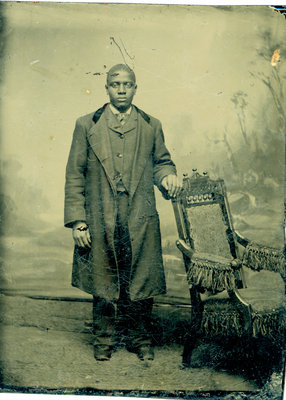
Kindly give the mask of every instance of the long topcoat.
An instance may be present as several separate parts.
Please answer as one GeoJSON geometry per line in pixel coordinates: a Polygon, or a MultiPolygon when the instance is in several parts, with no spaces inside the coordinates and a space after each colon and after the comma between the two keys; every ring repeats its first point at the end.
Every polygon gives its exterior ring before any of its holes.
{"type": "MultiPolygon", "coordinates": [[[[91,249],[85,249],[75,246],[72,279],[72,285],[88,293],[113,301],[119,298],[119,281],[118,268],[114,244],[114,234],[117,212],[116,201],[115,172],[106,116],[105,106],[93,113],[89,114],[79,118],[76,123],[66,171],[65,202],[65,226],[71,227],[74,221],[87,221],[92,239],[91,249]]],[[[164,193],[164,189],[160,185],[162,178],[170,174],[176,174],[176,168],[165,145],[161,124],[158,120],[152,117],[135,107],[137,114],[137,135],[129,195],[129,205],[130,209],[128,222],[132,251],[132,260],[129,289],[131,300],[139,300],[165,293],[166,289],[162,257],[159,221],[155,203],[154,184],[164,193]]]]}

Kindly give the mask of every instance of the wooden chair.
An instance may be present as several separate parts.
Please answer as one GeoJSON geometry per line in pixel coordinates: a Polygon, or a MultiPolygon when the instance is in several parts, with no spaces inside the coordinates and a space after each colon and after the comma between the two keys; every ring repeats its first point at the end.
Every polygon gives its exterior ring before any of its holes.
{"type": "Polygon", "coordinates": [[[190,328],[185,340],[182,363],[184,367],[190,366],[191,355],[197,340],[201,335],[215,336],[219,335],[236,336],[248,335],[252,336],[277,334],[277,330],[284,330],[282,321],[284,286],[282,278],[278,272],[284,272],[284,256],[282,251],[275,249],[268,249],[250,242],[234,231],[231,215],[224,183],[221,179],[213,180],[205,173],[201,175],[193,169],[193,176],[183,178],[183,189],[176,199],[172,200],[179,238],[176,243],[183,256],[189,288],[192,308],[190,324],[190,328]],[[263,273],[276,275],[270,280],[258,271],[266,266],[268,270],[263,273]],[[239,257],[238,245],[242,245],[246,250],[243,257],[239,257]],[[246,281],[250,279],[250,288],[246,281]],[[267,292],[266,299],[262,291],[267,292]],[[255,270],[251,275],[251,268],[255,270]],[[269,286],[265,280],[271,282],[269,286]]]}

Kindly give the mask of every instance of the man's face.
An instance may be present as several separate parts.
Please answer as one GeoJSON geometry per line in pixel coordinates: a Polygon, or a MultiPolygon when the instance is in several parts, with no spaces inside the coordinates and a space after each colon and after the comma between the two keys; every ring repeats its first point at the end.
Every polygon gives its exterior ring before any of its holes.
{"type": "Polygon", "coordinates": [[[113,73],[109,78],[106,87],[107,93],[110,99],[111,104],[121,112],[123,112],[127,110],[131,104],[134,96],[136,92],[137,87],[131,74],[126,71],[122,71],[118,70],[113,73]]]}

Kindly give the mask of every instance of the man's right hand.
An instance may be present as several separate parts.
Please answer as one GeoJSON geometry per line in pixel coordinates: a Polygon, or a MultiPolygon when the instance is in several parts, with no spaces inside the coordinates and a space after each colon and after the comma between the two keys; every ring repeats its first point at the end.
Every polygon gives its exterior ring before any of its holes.
{"type": "Polygon", "coordinates": [[[91,239],[89,230],[87,225],[85,222],[77,221],[73,226],[73,238],[76,245],[80,247],[86,247],[90,248],[91,246],[91,239]]]}

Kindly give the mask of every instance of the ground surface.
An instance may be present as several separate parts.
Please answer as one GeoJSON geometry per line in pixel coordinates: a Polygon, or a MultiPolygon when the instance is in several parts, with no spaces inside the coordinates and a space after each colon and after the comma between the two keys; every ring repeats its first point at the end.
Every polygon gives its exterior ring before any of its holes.
{"type": "MultiPolygon", "coordinates": [[[[1,354],[2,376],[2,386],[8,390],[14,387],[36,388],[36,390],[55,389],[70,391],[87,388],[108,391],[136,390],[141,391],[168,391],[173,393],[177,391],[206,391],[249,392],[249,399],[251,393],[262,389],[258,387],[256,382],[239,373],[235,374],[222,369],[211,368],[209,364],[199,365],[203,358],[198,347],[194,355],[196,367],[185,370],[179,369],[181,358],[182,347],[181,343],[163,341],[163,345],[155,347],[155,360],[149,364],[141,361],[133,354],[121,348],[112,357],[109,362],[98,362],[94,359],[89,325],[91,312],[91,302],[81,301],[62,301],[34,299],[22,296],[9,296],[1,294],[1,329],[2,345],[1,354]]],[[[156,305],[154,309],[154,317],[162,323],[163,319],[171,316],[171,320],[179,319],[183,321],[188,315],[189,310],[167,305],[163,306],[156,305]]],[[[281,392],[281,375],[276,375],[275,391],[281,392]]],[[[172,326],[165,320],[165,327],[172,336],[172,326]]],[[[206,358],[206,346],[201,346],[201,350],[206,358]]]]}

